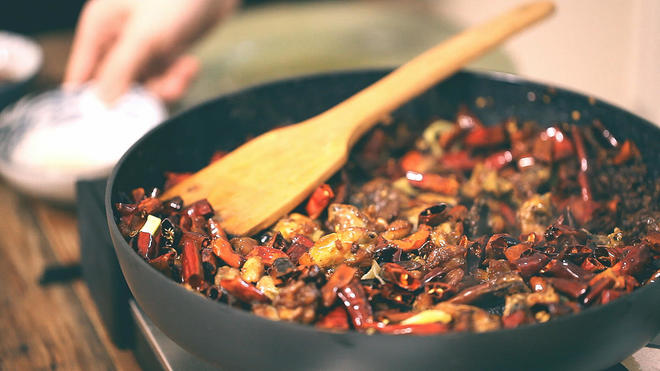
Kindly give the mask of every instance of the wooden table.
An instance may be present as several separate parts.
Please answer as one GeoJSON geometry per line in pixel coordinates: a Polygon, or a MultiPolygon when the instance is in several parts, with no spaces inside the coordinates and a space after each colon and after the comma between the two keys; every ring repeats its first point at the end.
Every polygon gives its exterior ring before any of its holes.
{"type": "Polygon", "coordinates": [[[86,285],[78,278],[68,282],[58,282],[42,286],[39,282],[46,268],[52,266],[77,264],[80,260],[80,253],[75,210],[54,205],[19,194],[4,182],[0,184],[0,255],[0,335],[0,370],[60,369],[67,370],[135,370],[139,368],[130,350],[119,350],[111,342],[103,326],[86,285]]]}
{"type": "MultiPolygon", "coordinates": [[[[112,344],[102,324],[96,307],[85,284],[80,278],[45,285],[39,284],[46,267],[76,265],[81,260],[75,208],[55,205],[19,193],[4,182],[0,182],[0,370],[56,370],[138,370],[139,366],[130,350],[120,350],[112,344]]],[[[68,53],[71,37],[69,32],[47,35],[37,38],[44,49],[45,65],[37,81],[40,87],[52,86],[60,80],[68,53]]]]}

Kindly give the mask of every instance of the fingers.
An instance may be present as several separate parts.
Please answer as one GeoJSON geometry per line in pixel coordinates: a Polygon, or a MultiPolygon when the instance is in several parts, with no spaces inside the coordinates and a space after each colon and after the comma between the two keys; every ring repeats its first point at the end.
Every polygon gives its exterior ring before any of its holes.
{"type": "Polygon", "coordinates": [[[172,102],[180,99],[187,89],[189,85],[197,74],[200,68],[199,61],[193,56],[186,55],[178,58],[164,73],[148,80],[146,84],[147,88],[166,102],[172,102]]]}
{"type": "Polygon", "coordinates": [[[90,0],[85,7],[79,23],[64,81],[67,84],[75,85],[91,79],[95,80],[96,89],[101,99],[110,104],[121,96],[135,81],[144,80],[146,74],[159,74],[158,70],[147,70],[148,66],[169,65],[166,70],[158,79],[148,79],[150,88],[165,99],[172,100],[181,96],[199,68],[197,61],[185,56],[176,60],[171,66],[170,61],[212,25],[235,4],[236,0],[201,0],[197,2],[190,2],[183,0],[162,3],[158,0],[136,2],[129,0],[90,0]]]}
{"type": "Polygon", "coordinates": [[[92,78],[99,60],[103,57],[105,51],[116,37],[117,33],[125,19],[123,9],[107,2],[101,1],[89,1],[84,7],[79,20],[63,81],[64,85],[78,85],[92,78]]]}
{"type": "Polygon", "coordinates": [[[107,54],[101,63],[95,77],[97,90],[101,99],[108,103],[113,102],[129,89],[133,82],[137,80],[141,72],[154,54],[152,39],[144,32],[134,32],[134,30],[126,29],[122,33],[112,48],[107,54]]]}

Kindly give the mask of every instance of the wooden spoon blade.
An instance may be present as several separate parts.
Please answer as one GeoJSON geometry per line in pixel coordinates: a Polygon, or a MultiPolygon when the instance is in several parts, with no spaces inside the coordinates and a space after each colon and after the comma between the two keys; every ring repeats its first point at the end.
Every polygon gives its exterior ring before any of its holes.
{"type": "Polygon", "coordinates": [[[309,130],[314,126],[303,123],[271,131],[251,140],[232,152],[168,190],[160,198],[167,199],[178,195],[188,204],[203,198],[207,199],[215,209],[216,216],[227,233],[234,235],[251,235],[270,225],[303,201],[315,188],[339,169],[345,162],[348,148],[339,141],[330,139],[331,137],[317,135],[318,131],[309,130]]]}

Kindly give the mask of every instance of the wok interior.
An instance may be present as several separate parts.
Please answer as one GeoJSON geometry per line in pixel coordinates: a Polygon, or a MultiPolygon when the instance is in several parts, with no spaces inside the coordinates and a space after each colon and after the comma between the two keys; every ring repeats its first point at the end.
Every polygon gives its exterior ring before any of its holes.
{"type": "MultiPolygon", "coordinates": [[[[329,351],[333,357],[321,357],[318,352],[298,356],[292,367],[333,366],[373,367],[438,366],[433,362],[445,354],[452,354],[452,362],[443,364],[464,368],[485,366],[487,360],[502,358],[509,352],[514,359],[504,360],[500,366],[518,367],[541,357],[544,347],[550,347],[549,356],[563,355],[562,362],[578,368],[612,364],[649,340],[660,327],[660,319],[646,308],[647,318],[630,318],[626,321],[602,325],[603,318],[630,317],[632,307],[660,305],[660,290],[656,287],[645,287],[609,305],[575,316],[547,324],[485,334],[458,334],[436,337],[371,337],[361,334],[330,334],[297,325],[273,323],[193,295],[167,279],[139,258],[117,234],[117,227],[111,222],[111,231],[126,279],[140,305],[161,329],[181,345],[208,360],[230,367],[264,366],[267,355],[286,350],[287,344],[306,343],[319,351],[329,351]],[[251,332],[243,350],[231,345],[232,351],[219,352],[209,345],[216,331],[230,330],[251,332]],[[593,353],[571,354],[569,338],[578,341],[575,331],[592,331],[584,335],[594,340],[592,347],[598,346],[599,361],[593,364],[593,353]],[[609,334],[628,333],[628,338],[606,339],[595,330],[604,326],[609,334]],[[478,344],[483,360],[476,359],[471,351],[478,344]],[[248,360],[250,350],[259,350],[261,355],[248,360]],[[524,354],[517,351],[533,347],[538,351],[524,354]],[[503,349],[517,344],[520,349],[503,349]],[[241,323],[228,324],[233,318],[241,323]],[[574,317],[580,317],[579,329],[574,317]]],[[[118,201],[120,192],[129,192],[135,187],[163,186],[165,171],[194,171],[204,166],[215,150],[232,150],[251,135],[256,135],[277,126],[301,121],[325,110],[381,77],[386,71],[360,71],[315,76],[269,84],[210,101],[171,119],[147,135],[127,153],[117,166],[111,180],[106,208],[118,201]]],[[[393,116],[419,132],[435,117],[453,120],[460,104],[466,104],[486,125],[495,124],[513,115],[522,121],[531,120],[545,126],[563,122],[573,123],[572,111],[580,112],[579,124],[587,124],[598,117],[616,137],[631,139],[638,145],[653,177],[660,173],[659,159],[660,130],[649,123],[626,112],[578,94],[518,80],[506,75],[487,75],[461,72],[395,112],[393,116]],[[477,99],[488,104],[477,106],[477,99]]]]}

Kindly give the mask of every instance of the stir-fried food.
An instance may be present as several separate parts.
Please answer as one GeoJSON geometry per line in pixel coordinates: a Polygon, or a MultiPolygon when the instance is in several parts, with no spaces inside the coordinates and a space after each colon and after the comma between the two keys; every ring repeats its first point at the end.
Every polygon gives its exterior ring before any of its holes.
{"type": "MultiPolygon", "coordinates": [[[[548,321],[592,306],[605,304],[641,286],[660,280],[660,181],[649,176],[636,144],[615,138],[598,120],[589,126],[559,125],[547,127],[510,120],[494,126],[484,126],[476,116],[462,107],[455,122],[435,121],[417,139],[404,123],[392,123],[375,128],[358,144],[345,168],[313,192],[305,203],[257,236],[226,236],[206,199],[185,206],[179,197],[163,201],[157,188],[148,193],[140,187],[115,207],[120,230],[138,254],[156,269],[195,292],[272,320],[301,322],[334,331],[355,330],[368,333],[428,335],[453,331],[483,332],[548,321]]],[[[167,187],[185,178],[187,174],[167,174],[167,187]]]]}

